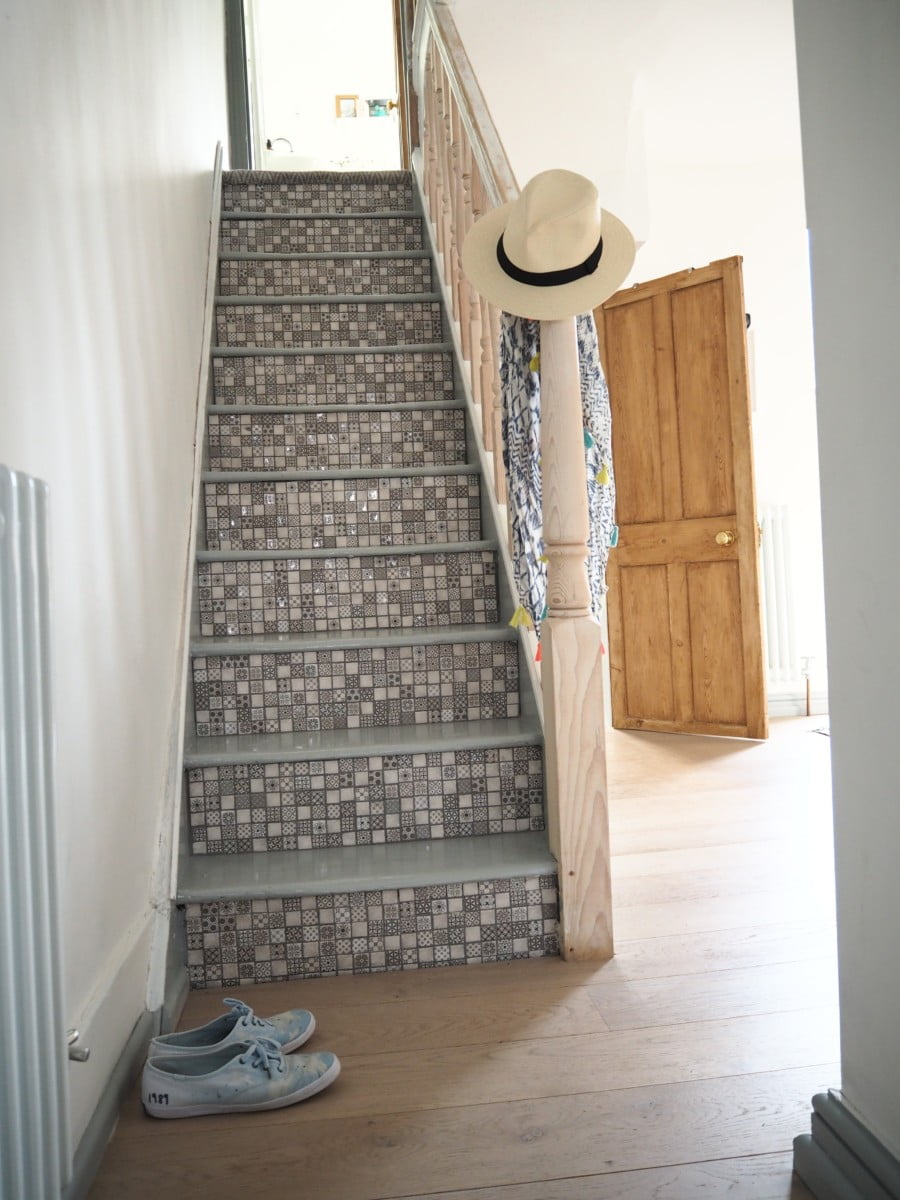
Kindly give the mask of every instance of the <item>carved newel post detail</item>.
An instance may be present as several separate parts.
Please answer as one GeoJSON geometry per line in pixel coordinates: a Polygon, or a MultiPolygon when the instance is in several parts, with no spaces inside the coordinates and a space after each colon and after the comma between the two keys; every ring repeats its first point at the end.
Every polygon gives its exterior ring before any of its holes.
{"type": "Polygon", "coordinates": [[[548,563],[548,618],[541,624],[547,800],[550,846],[558,862],[561,918],[560,947],[564,959],[605,960],[613,955],[612,912],[602,675],[601,628],[590,615],[590,597],[586,567],[589,525],[578,356],[575,318],[541,322],[541,458],[544,548],[548,563]]]}

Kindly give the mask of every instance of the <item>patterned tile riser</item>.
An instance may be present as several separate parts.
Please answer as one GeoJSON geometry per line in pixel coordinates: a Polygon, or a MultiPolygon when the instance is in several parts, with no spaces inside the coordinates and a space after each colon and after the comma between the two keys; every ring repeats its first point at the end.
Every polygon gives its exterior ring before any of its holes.
{"type": "Polygon", "coordinates": [[[411,555],[212,562],[198,563],[197,588],[201,636],[223,637],[257,634],[301,634],[488,623],[498,621],[495,555],[489,550],[431,555],[411,555]]]}
{"type": "Polygon", "coordinates": [[[289,296],[406,294],[432,291],[431,265],[429,259],[411,258],[378,259],[360,257],[352,259],[282,260],[222,260],[219,269],[219,295],[289,296]]]}
{"type": "Polygon", "coordinates": [[[409,211],[414,207],[413,186],[406,173],[383,173],[362,179],[335,172],[304,173],[302,179],[296,174],[285,172],[267,173],[266,179],[254,178],[252,172],[229,172],[224,175],[222,205],[224,211],[263,212],[350,212],[409,211]]]}
{"type": "Polygon", "coordinates": [[[513,642],[469,642],[422,646],[198,656],[192,661],[196,731],[199,737],[211,736],[401,726],[512,717],[519,715],[518,645],[513,642]]]}
{"type": "Polygon", "coordinates": [[[331,218],[323,216],[305,219],[279,218],[246,220],[234,218],[222,221],[220,236],[220,253],[226,254],[243,252],[269,254],[292,253],[313,253],[321,255],[337,252],[357,252],[388,251],[399,252],[423,249],[423,231],[419,217],[387,217],[331,218]]]}
{"type": "Polygon", "coordinates": [[[187,771],[192,852],[213,855],[380,844],[544,829],[542,752],[539,746],[526,746],[296,762],[202,767],[187,771]]]}
{"type": "Polygon", "coordinates": [[[425,466],[465,463],[466,456],[465,420],[463,410],[421,410],[405,409],[401,412],[380,411],[339,413],[210,413],[208,419],[209,469],[216,470],[280,471],[425,466]]]}
{"type": "Polygon", "coordinates": [[[558,887],[555,875],[419,887],[270,899],[248,899],[185,905],[189,971],[192,988],[247,986],[253,983],[471,964],[558,955],[558,887]]]}
{"type": "Polygon", "coordinates": [[[216,343],[223,347],[270,347],[276,349],[299,347],[393,346],[439,342],[442,337],[440,304],[428,302],[374,302],[358,303],[218,305],[216,311],[216,343]]]}
{"type": "Polygon", "coordinates": [[[326,549],[474,541],[481,537],[479,486],[477,475],[371,478],[367,479],[311,479],[295,481],[248,481],[205,484],[207,549],[326,549]]]}
{"type": "Polygon", "coordinates": [[[424,401],[450,401],[455,393],[451,356],[443,352],[370,352],[351,355],[247,355],[213,358],[214,397],[217,404],[337,404],[414,403],[424,401]]]}

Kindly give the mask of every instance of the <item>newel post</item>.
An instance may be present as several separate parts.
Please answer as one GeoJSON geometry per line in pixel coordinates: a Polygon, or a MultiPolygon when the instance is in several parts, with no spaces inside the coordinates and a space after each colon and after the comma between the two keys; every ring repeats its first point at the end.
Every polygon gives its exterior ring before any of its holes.
{"type": "Polygon", "coordinates": [[[541,457],[544,547],[548,562],[548,615],[541,628],[547,798],[550,847],[558,862],[560,898],[560,947],[562,958],[577,960],[605,960],[613,955],[612,912],[600,628],[590,615],[590,598],[586,568],[589,525],[576,325],[575,318],[541,322],[541,457]]]}

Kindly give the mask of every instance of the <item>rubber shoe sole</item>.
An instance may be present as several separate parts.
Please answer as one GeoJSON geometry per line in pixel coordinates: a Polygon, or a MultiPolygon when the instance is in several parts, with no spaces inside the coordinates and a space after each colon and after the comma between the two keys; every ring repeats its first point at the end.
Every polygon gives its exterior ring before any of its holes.
{"type": "Polygon", "coordinates": [[[319,1078],[297,1091],[284,1096],[256,1103],[242,1105],[236,1104],[214,1104],[208,1103],[172,1107],[144,1102],[144,1109],[149,1116],[164,1119],[177,1119],[197,1116],[272,1110],[292,1105],[323,1091],[340,1076],[341,1066],[339,1060],[335,1059],[333,1065],[319,1078]]]}
{"type": "Polygon", "coordinates": [[[194,1055],[149,1057],[144,1067],[141,1087],[143,1108],[149,1117],[170,1119],[237,1112],[265,1111],[293,1105],[322,1091],[338,1078],[342,1066],[336,1056],[329,1052],[286,1058],[277,1043],[261,1038],[258,1042],[230,1045],[194,1055]]]}

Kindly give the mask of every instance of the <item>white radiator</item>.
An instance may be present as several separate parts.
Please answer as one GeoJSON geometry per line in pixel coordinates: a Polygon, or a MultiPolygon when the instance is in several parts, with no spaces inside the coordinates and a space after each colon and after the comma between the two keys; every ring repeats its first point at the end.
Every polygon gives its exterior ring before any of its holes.
{"type": "Polygon", "coordinates": [[[763,617],[768,683],[773,684],[795,682],[802,679],[796,644],[791,572],[789,511],[785,505],[763,507],[760,513],[761,537],[761,562],[763,617]]]}
{"type": "Polygon", "coordinates": [[[56,1200],[69,1177],[71,1156],[68,1127],[67,1054],[62,992],[53,799],[48,600],[47,485],[0,466],[0,1009],[7,1024],[0,1045],[0,1197],[56,1200]]]}

